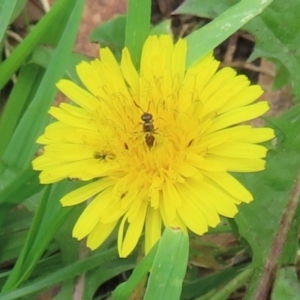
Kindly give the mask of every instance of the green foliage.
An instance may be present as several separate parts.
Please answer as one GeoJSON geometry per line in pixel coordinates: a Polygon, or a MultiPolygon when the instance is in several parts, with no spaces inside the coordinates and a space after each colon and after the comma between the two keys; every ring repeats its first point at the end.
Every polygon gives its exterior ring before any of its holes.
{"type": "Polygon", "coordinates": [[[294,267],[285,267],[278,271],[274,285],[274,288],[272,292],[272,299],[276,300],[287,299],[296,299],[298,298],[300,293],[300,289],[296,272],[294,267]]]}
{"type": "Polygon", "coordinates": [[[113,294],[113,300],[126,299],[130,297],[130,296],[142,281],[146,279],[148,273],[151,269],[156,253],[157,253],[158,243],[151,249],[151,250],[148,255],[143,258],[135,267],[129,279],[125,282],[119,285],[115,290],[113,294]]]}
{"type": "Polygon", "coordinates": [[[126,30],[125,39],[125,45],[129,50],[133,62],[137,67],[139,64],[139,59],[141,55],[142,51],[142,47],[150,32],[151,1],[147,0],[142,0],[138,1],[134,0],[129,0],[127,8],[126,30]]]}
{"type": "MultiPolygon", "coordinates": [[[[300,2],[293,0],[282,1],[280,0],[274,0],[271,5],[266,8],[262,13],[254,18],[241,28],[247,31],[254,35],[256,40],[254,51],[249,60],[253,60],[258,57],[262,57],[274,62],[276,66],[276,77],[274,81],[274,88],[279,88],[286,84],[290,83],[297,100],[300,100],[300,74],[298,70],[300,63],[300,52],[299,48],[300,40],[300,24],[299,20],[300,10],[300,2]]],[[[235,4],[239,2],[238,0],[227,0],[223,1],[215,0],[210,1],[202,0],[187,0],[176,12],[195,15],[207,18],[215,18],[220,15],[224,15],[229,9],[233,9],[235,4]]],[[[238,12],[235,16],[239,16],[238,12]]]]}
{"type": "Polygon", "coordinates": [[[118,286],[113,295],[113,300],[128,299],[140,282],[146,279],[148,273],[150,272],[147,288],[144,299],[179,299],[181,294],[182,284],[185,274],[188,257],[188,237],[184,232],[173,230],[167,228],[164,233],[161,239],[145,258],[137,265],[128,281],[118,286]]]}
{"type": "MultiPolygon", "coordinates": [[[[125,33],[126,25],[126,15],[120,15],[102,24],[94,30],[90,36],[90,41],[99,43],[103,47],[109,47],[110,49],[118,59],[120,59],[122,50],[125,46],[125,39],[126,31],[125,33]]],[[[170,20],[166,20],[151,28],[150,34],[160,35],[161,34],[168,33],[170,29],[170,20]]],[[[132,34],[129,36],[133,36],[132,34]]]]}
{"type": "Polygon", "coordinates": [[[85,259],[79,260],[71,265],[59,269],[58,271],[42,276],[37,280],[11,292],[3,293],[0,300],[9,300],[18,299],[23,296],[29,295],[35,292],[62,282],[68,279],[73,279],[74,277],[90,270],[95,270],[93,269],[99,268],[99,273],[102,275],[98,277],[98,285],[106,281],[120,273],[132,268],[134,261],[134,257],[122,261],[118,258],[118,254],[115,248],[109,250],[104,253],[95,253],[89,257],[85,259]]]}
{"type": "Polygon", "coordinates": [[[8,25],[12,16],[14,9],[16,5],[17,0],[5,0],[0,3],[0,18],[2,22],[2,26],[0,28],[0,40],[2,40],[5,33],[6,28],[8,25]]]}
{"type": "Polygon", "coordinates": [[[180,297],[182,287],[182,283],[184,279],[188,260],[188,252],[189,248],[188,235],[179,230],[180,231],[172,230],[167,228],[164,233],[160,241],[152,266],[152,270],[151,270],[147,288],[144,299],[146,300],[157,299],[179,299],[180,297]]]}
{"type": "Polygon", "coordinates": [[[121,56],[121,51],[125,45],[125,36],[126,18],[125,14],[114,18],[101,25],[94,30],[90,36],[90,40],[98,43],[103,47],[109,47],[116,56],[119,57],[121,56]]]}
{"type": "MultiPolygon", "coordinates": [[[[296,105],[279,117],[266,119],[268,126],[275,129],[277,138],[269,147],[266,171],[255,174],[236,175],[254,195],[255,201],[248,205],[241,205],[233,227],[242,244],[239,248],[210,245],[213,250],[208,254],[203,252],[201,257],[207,264],[213,256],[219,261],[214,264],[216,271],[207,276],[199,276],[200,256],[193,259],[193,263],[187,267],[189,246],[188,235],[168,228],[161,239],[147,256],[137,262],[137,253],[125,259],[120,259],[115,248],[115,234],[98,251],[82,253],[82,245],[72,238],[72,229],[84,206],[62,208],[59,201],[64,194],[83,184],[65,181],[46,188],[38,183],[38,173],[31,169],[31,161],[38,148],[34,142],[49,121],[47,112],[57,93],[55,83],[62,77],[69,78],[80,85],[74,66],[81,61],[90,59],[72,51],[83,8],[84,0],[57,0],[53,8],[34,27],[26,37],[0,65],[0,88],[5,87],[15,72],[18,79],[9,94],[5,108],[0,115],[0,282],[0,300],[19,299],[30,299],[44,290],[60,284],[61,289],[54,299],[72,299],[77,282],[76,278],[80,275],[84,283],[82,299],[94,299],[99,286],[122,276],[123,282],[113,291],[113,299],[127,299],[141,287],[145,288],[144,299],[227,299],[238,289],[246,285],[245,299],[260,299],[269,292],[270,285],[274,282],[271,292],[272,299],[297,299],[300,292],[296,270],[300,221],[300,210],[298,206],[297,189],[292,190],[299,177],[300,157],[300,106],[296,105]],[[229,263],[223,257],[236,257],[241,248],[249,260],[236,266],[229,263]]],[[[191,65],[238,30],[246,30],[255,37],[256,43],[250,59],[260,57],[273,61],[277,67],[274,87],[278,88],[285,84],[291,84],[296,100],[300,99],[300,56],[299,52],[300,36],[300,1],[224,0],[187,0],[176,10],[177,14],[190,14],[215,20],[187,36],[188,48],[187,64],[191,65]]],[[[151,0],[129,0],[128,16],[119,16],[96,28],[89,39],[111,48],[118,58],[124,46],[128,47],[138,67],[142,46],[149,33],[158,34],[169,32],[170,20],[166,20],[154,27],[150,26],[151,0]]],[[[2,0],[0,4],[0,39],[3,45],[6,29],[26,4],[26,0],[2,0]]],[[[218,231],[231,231],[225,223],[218,231]]],[[[118,283],[114,282],[111,292],[118,283]]]]}
{"type": "Polygon", "coordinates": [[[255,269],[254,275],[251,279],[246,299],[255,299],[255,295],[261,282],[262,273],[266,272],[266,267],[271,261],[276,259],[281,260],[281,256],[277,257],[272,253],[274,246],[279,247],[283,247],[282,252],[289,252],[290,256],[289,263],[294,264],[297,253],[297,248],[295,244],[298,240],[299,221],[289,225],[291,230],[295,232],[291,235],[288,243],[284,243],[286,237],[282,236],[282,240],[280,246],[276,242],[276,238],[280,233],[280,229],[283,222],[287,222],[286,217],[284,217],[284,213],[288,206],[290,199],[290,191],[293,185],[300,166],[299,154],[297,151],[278,146],[278,149],[270,151],[267,161],[267,167],[266,171],[259,174],[245,176],[244,180],[245,184],[251,188],[255,201],[247,206],[242,206],[236,220],[240,233],[248,242],[251,247],[253,260],[252,264],[255,269]]]}
{"type": "MultiPolygon", "coordinates": [[[[223,13],[206,26],[195,31],[187,37],[188,47],[187,66],[191,65],[197,61],[200,58],[204,56],[232,34],[257,15],[262,12],[263,9],[273,1],[271,0],[262,1],[260,0],[243,0],[229,8],[223,13]]],[[[178,8],[177,13],[182,12],[178,8]]]]}

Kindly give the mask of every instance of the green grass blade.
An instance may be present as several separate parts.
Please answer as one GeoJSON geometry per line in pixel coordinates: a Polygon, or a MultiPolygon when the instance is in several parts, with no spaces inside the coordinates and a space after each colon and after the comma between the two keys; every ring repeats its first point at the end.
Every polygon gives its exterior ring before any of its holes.
{"type": "Polygon", "coordinates": [[[16,264],[3,288],[3,291],[9,291],[23,283],[31,274],[38,263],[40,258],[47,248],[62,225],[71,215],[75,208],[76,207],[68,208],[62,208],[59,199],[73,187],[71,182],[64,181],[52,186],[50,195],[47,191],[39,205],[36,214],[20,256],[16,264]]]}
{"type": "Polygon", "coordinates": [[[63,75],[71,52],[74,44],[82,12],[84,0],[78,0],[74,6],[72,13],[61,37],[58,45],[39,87],[33,100],[20,122],[3,156],[3,160],[5,164],[16,169],[25,169],[32,159],[33,155],[37,148],[35,141],[37,137],[43,130],[49,117],[48,117],[46,113],[56,94],[57,90],[55,84],[63,75]]]}
{"type": "Polygon", "coordinates": [[[31,229],[33,232],[30,241],[29,249],[26,253],[22,267],[22,269],[18,277],[16,284],[17,287],[26,280],[30,275],[33,271],[37,264],[40,258],[57,232],[61,227],[65,220],[69,218],[76,207],[64,208],[60,206],[59,199],[70,190],[70,182],[61,182],[61,183],[54,185],[50,195],[45,202],[46,207],[39,208],[37,213],[38,215],[38,221],[34,222],[31,229]]]}
{"type": "Polygon", "coordinates": [[[17,81],[10,95],[6,105],[2,116],[0,120],[0,134],[1,138],[0,149],[0,157],[2,156],[21,117],[31,101],[36,91],[36,89],[40,81],[39,79],[42,75],[41,71],[38,66],[31,64],[23,67],[19,73],[17,81]]]}
{"type": "Polygon", "coordinates": [[[0,204],[0,230],[7,217],[12,207],[12,205],[4,203],[5,204],[0,204]]]}
{"type": "Polygon", "coordinates": [[[14,204],[20,203],[29,197],[35,194],[40,191],[43,187],[39,182],[38,176],[38,172],[34,171],[30,165],[28,168],[18,174],[19,175],[0,191],[0,203],[16,203],[14,204]]]}
{"type": "Polygon", "coordinates": [[[0,3],[0,18],[1,22],[0,31],[0,40],[1,42],[3,38],[8,25],[10,21],[16,5],[17,0],[2,0],[0,3]]]}
{"type": "Polygon", "coordinates": [[[130,52],[133,63],[137,66],[139,62],[143,45],[150,32],[151,0],[128,0],[128,6],[126,23],[126,27],[125,46],[128,47],[130,52]]]}
{"type": "Polygon", "coordinates": [[[262,12],[264,8],[268,6],[273,0],[242,0],[219,16],[211,22],[199,30],[195,31],[186,38],[188,44],[187,67],[198,61],[202,57],[211,51],[222,42],[253,18],[262,12]]]}
{"type": "Polygon", "coordinates": [[[25,243],[14,267],[10,274],[9,278],[8,279],[5,283],[3,287],[2,292],[4,292],[8,291],[14,287],[17,283],[20,277],[22,277],[23,270],[22,269],[24,261],[30,250],[30,247],[33,243],[41,221],[44,214],[48,198],[49,198],[50,190],[51,190],[49,185],[45,192],[41,202],[38,210],[34,218],[33,223],[30,230],[25,243]]]}
{"type": "MultiPolygon", "coordinates": [[[[0,89],[4,88],[3,87],[15,72],[19,69],[21,65],[26,59],[36,46],[48,36],[53,30],[53,26],[58,23],[57,21],[61,15],[66,14],[70,5],[74,5],[73,0],[59,0],[61,1],[56,1],[50,12],[45,15],[35,27],[18,46],[12,53],[0,66],[0,89]]],[[[9,0],[6,2],[10,2],[9,0]]],[[[2,22],[1,25],[2,28],[2,22]]]]}
{"type": "Polygon", "coordinates": [[[229,299],[232,294],[237,290],[247,284],[251,278],[253,274],[253,269],[249,268],[242,270],[237,276],[230,281],[228,282],[219,289],[212,295],[210,295],[209,299],[212,300],[218,300],[229,299]]]}
{"type": "Polygon", "coordinates": [[[186,271],[188,259],[189,243],[188,235],[180,230],[175,230],[168,228],[166,228],[160,241],[156,255],[152,267],[144,300],[160,300],[171,299],[173,300],[180,299],[182,285],[186,271]]]}
{"type": "MultiPolygon", "coordinates": [[[[91,62],[89,61],[92,60],[82,54],[78,53],[72,53],[69,57],[69,59],[65,68],[65,72],[64,77],[71,80],[72,81],[81,86],[83,86],[76,72],[76,68],[73,66],[75,66],[83,61],[91,62]]],[[[36,64],[46,69],[50,63],[54,54],[55,50],[52,48],[41,45],[36,48],[34,52],[33,52],[29,62],[31,64],[36,64]]]]}
{"type": "Polygon", "coordinates": [[[184,284],[181,297],[184,299],[193,299],[204,296],[213,292],[220,289],[222,286],[226,286],[228,282],[237,276],[245,266],[241,265],[242,266],[230,267],[223,270],[217,271],[207,276],[199,277],[190,281],[187,279],[184,284]]]}
{"type": "Polygon", "coordinates": [[[107,280],[120,273],[127,270],[133,268],[134,264],[134,259],[131,257],[122,260],[122,268],[120,269],[118,268],[110,270],[107,267],[107,263],[111,261],[119,259],[118,256],[117,249],[113,248],[104,252],[94,254],[94,255],[83,260],[77,262],[69,266],[63,268],[47,276],[45,276],[21,288],[5,294],[1,295],[1,300],[7,300],[20,299],[25,296],[62,282],[66,280],[74,277],[93,269],[98,268],[103,268],[103,280],[107,280]]]}
{"type": "Polygon", "coordinates": [[[150,270],[153,263],[154,258],[156,254],[158,246],[158,242],[151,250],[146,257],[143,258],[134,269],[133,272],[128,280],[117,287],[113,293],[113,300],[118,300],[129,299],[131,294],[138,285],[147,275],[150,270]]]}

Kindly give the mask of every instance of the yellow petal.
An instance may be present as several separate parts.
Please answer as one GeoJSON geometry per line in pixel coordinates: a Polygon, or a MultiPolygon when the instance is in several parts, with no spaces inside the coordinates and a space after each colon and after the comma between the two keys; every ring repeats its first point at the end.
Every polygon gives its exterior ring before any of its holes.
{"type": "Polygon", "coordinates": [[[149,253],[151,249],[160,238],[161,236],[161,227],[162,225],[160,213],[158,209],[153,209],[148,207],[147,214],[146,212],[145,231],[145,254],[149,253]]]}
{"type": "Polygon", "coordinates": [[[87,200],[91,197],[100,192],[104,190],[110,186],[114,184],[114,180],[113,180],[109,178],[105,178],[86,185],[71,192],[63,197],[60,201],[61,202],[63,206],[70,206],[79,204],[87,200]]]}
{"type": "Polygon", "coordinates": [[[226,157],[241,158],[250,158],[248,159],[262,158],[266,156],[267,150],[265,147],[258,145],[249,144],[237,142],[225,142],[220,145],[210,148],[207,153],[226,157]]]}
{"type": "Polygon", "coordinates": [[[74,83],[68,80],[62,79],[56,85],[59,90],[70,99],[84,109],[88,111],[92,111],[96,109],[100,104],[99,100],[95,97],[74,83]]]}
{"type": "MultiPolygon", "coordinates": [[[[130,254],[137,244],[142,232],[143,227],[145,222],[145,218],[147,209],[147,202],[143,202],[141,206],[140,207],[139,213],[137,214],[135,219],[131,222],[129,223],[124,239],[123,236],[123,229],[121,224],[120,226],[118,238],[119,251],[120,257],[126,257],[130,254]]],[[[123,220],[127,219],[126,215],[122,220],[123,226],[124,226],[123,220]]]]}
{"type": "Polygon", "coordinates": [[[118,222],[114,222],[106,224],[102,224],[100,221],[90,233],[87,238],[87,247],[88,247],[92,250],[94,250],[101,246],[103,243],[109,236],[112,232],[113,230],[116,226],[118,222]]]}
{"type": "Polygon", "coordinates": [[[207,133],[216,131],[236,124],[239,123],[251,120],[262,115],[269,110],[269,106],[267,102],[264,101],[244,107],[235,109],[229,112],[223,114],[215,119],[212,124],[207,133]]]}
{"type": "Polygon", "coordinates": [[[222,187],[226,192],[230,194],[235,198],[247,203],[248,203],[253,200],[253,198],[250,192],[238,181],[232,176],[227,173],[211,172],[205,172],[206,177],[207,176],[212,180],[218,185],[222,187]]]}

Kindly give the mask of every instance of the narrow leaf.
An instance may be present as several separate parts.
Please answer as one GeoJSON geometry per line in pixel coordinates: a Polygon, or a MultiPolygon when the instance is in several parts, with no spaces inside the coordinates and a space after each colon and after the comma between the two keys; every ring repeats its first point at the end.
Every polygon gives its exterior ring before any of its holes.
{"type": "Polygon", "coordinates": [[[189,244],[188,235],[182,231],[168,228],[166,228],[159,244],[150,275],[146,292],[144,299],[147,300],[151,300],[180,299],[182,285],[186,271],[188,258],[189,244]]]}
{"type": "Polygon", "coordinates": [[[210,23],[189,35],[186,39],[188,43],[187,67],[193,64],[212,50],[254,17],[262,12],[264,8],[270,4],[273,0],[242,0],[219,16],[210,23]]]}
{"type": "Polygon", "coordinates": [[[126,25],[126,31],[125,46],[128,47],[134,64],[137,65],[140,59],[143,45],[150,32],[150,26],[151,4],[151,0],[138,0],[140,1],[133,0],[128,0],[128,7],[126,25]]]}
{"type": "Polygon", "coordinates": [[[0,3],[0,18],[1,22],[0,31],[0,40],[1,42],[3,38],[8,25],[9,25],[10,20],[14,10],[17,0],[2,0],[0,3]]]}

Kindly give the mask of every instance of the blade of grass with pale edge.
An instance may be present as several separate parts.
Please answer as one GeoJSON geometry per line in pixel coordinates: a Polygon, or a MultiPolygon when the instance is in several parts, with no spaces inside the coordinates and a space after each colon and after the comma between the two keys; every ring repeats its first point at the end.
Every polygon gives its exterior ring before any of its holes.
{"type": "Polygon", "coordinates": [[[223,41],[226,39],[254,17],[262,12],[264,8],[268,6],[273,0],[243,0],[229,9],[205,26],[189,35],[186,39],[188,43],[187,66],[193,65],[197,61],[211,51],[223,41]]]}
{"type": "Polygon", "coordinates": [[[140,1],[132,0],[128,0],[128,7],[126,23],[126,29],[125,46],[129,48],[129,52],[130,52],[133,63],[138,67],[140,59],[143,45],[148,36],[150,32],[151,24],[150,26],[151,6],[151,0],[138,0],[140,1]]]}
{"type": "Polygon", "coordinates": [[[160,241],[153,263],[144,300],[151,300],[180,299],[183,281],[185,276],[188,260],[189,242],[188,235],[180,230],[166,228],[160,241]]]}

